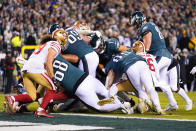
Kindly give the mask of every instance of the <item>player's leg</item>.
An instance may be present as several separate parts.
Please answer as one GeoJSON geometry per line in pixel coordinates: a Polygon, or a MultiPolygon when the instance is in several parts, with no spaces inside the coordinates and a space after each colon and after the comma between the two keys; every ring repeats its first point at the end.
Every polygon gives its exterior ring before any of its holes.
{"type": "Polygon", "coordinates": [[[193,103],[192,101],[186,93],[184,89],[180,87],[178,87],[178,77],[177,68],[176,66],[172,68],[171,68],[168,73],[169,73],[170,82],[170,86],[172,90],[173,91],[175,92],[185,100],[187,104],[186,106],[186,110],[192,110],[193,103]]]}
{"type": "Polygon", "coordinates": [[[34,102],[37,98],[36,93],[36,87],[34,83],[31,79],[30,77],[30,73],[22,73],[23,80],[25,89],[27,93],[32,99],[34,102]]]}
{"type": "Polygon", "coordinates": [[[97,52],[92,52],[90,53],[84,56],[86,57],[79,61],[79,63],[78,68],[87,73],[90,73],[88,74],[94,77],[96,76],[96,70],[99,63],[99,58],[97,54],[95,53],[97,52]]]}
{"type": "Polygon", "coordinates": [[[99,95],[100,95],[106,98],[109,97],[109,92],[103,84],[97,79],[91,76],[88,76],[93,78],[91,78],[92,80],[92,84],[94,84],[93,87],[95,88],[95,92],[99,95]]]}
{"type": "Polygon", "coordinates": [[[139,61],[138,67],[140,70],[140,76],[142,84],[144,85],[146,89],[150,96],[151,102],[152,100],[154,107],[155,105],[155,109],[158,111],[161,111],[162,110],[160,104],[159,98],[157,92],[156,93],[155,89],[153,85],[153,81],[152,80],[150,71],[146,63],[142,61],[139,61]],[[147,77],[148,76],[150,77],[147,77]]]}
{"type": "Polygon", "coordinates": [[[29,78],[35,82],[36,83],[44,87],[46,87],[47,90],[45,96],[44,94],[43,100],[39,108],[36,110],[35,115],[36,117],[43,116],[49,117],[53,117],[53,116],[46,113],[45,110],[46,107],[50,102],[53,98],[53,96],[56,92],[55,89],[56,91],[56,87],[50,78],[47,74],[48,73],[40,73],[42,74],[36,73],[38,74],[34,73],[27,73],[29,78]]]}
{"type": "Polygon", "coordinates": [[[92,51],[94,52],[89,53],[86,55],[85,56],[86,61],[87,63],[89,74],[90,75],[94,77],[96,77],[96,70],[98,66],[99,62],[99,57],[96,52],[92,51]]]}
{"type": "Polygon", "coordinates": [[[135,91],[136,89],[138,93],[138,97],[143,99],[148,102],[150,101],[150,100],[147,94],[142,88],[143,86],[141,82],[140,75],[140,68],[138,68],[137,63],[139,62],[136,62],[136,63],[129,67],[126,73],[128,77],[129,80],[135,89],[135,91]]]}
{"type": "Polygon", "coordinates": [[[161,57],[157,62],[158,64],[160,76],[159,83],[160,83],[159,85],[162,90],[168,99],[170,103],[166,109],[166,110],[170,110],[171,107],[171,110],[176,109],[178,109],[177,103],[171,90],[169,86],[169,81],[168,72],[167,70],[171,62],[171,59],[170,59],[166,57],[161,57]]]}
{"type": "Polygon", "coordinates": [[[79,86],[76,91],[75,94],[79,99],[87,105],[87,107],[94,109],[98,111],[100,111],[109,112],[117,109],[121,107],[121,106],[120,102],[116,102],[112,104],[106,104],[102,106],[99,106],[98,104],[99,98],[97,96],[95,89],[96,83],[92,83],[94,82],[96,82],[92,79],[93,78],[88,76],[79,86]]]}

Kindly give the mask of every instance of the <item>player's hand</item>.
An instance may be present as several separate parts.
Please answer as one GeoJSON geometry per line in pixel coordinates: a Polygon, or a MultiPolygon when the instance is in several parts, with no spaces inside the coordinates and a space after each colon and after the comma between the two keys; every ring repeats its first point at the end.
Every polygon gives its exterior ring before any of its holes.
{"type": "Polygon", "coordinates": [[[196,66],[194,67],[193,67],[190,73],[191,74],[195,74],[196,72],[196,66]]]}
{"type": "Polygon", "coordinates": [[[56,87],[59,88],[60,88],[60,82],[58,81],[57,80],[54,76],[52,79],[52,80],[56,87]]]}

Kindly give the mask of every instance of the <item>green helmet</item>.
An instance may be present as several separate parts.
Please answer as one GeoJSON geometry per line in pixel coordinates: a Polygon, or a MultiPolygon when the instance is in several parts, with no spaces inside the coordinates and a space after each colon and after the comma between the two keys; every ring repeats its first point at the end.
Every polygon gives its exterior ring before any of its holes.
{"type": "Polygon", "coordinates": [[[138,28],[142,25],[143,21],[147,20],[145,19],[147,18],[143,15],[144,14],[139,11],[137,11],[131,15],[130,18],[130,24],[133,25],[131,26],[136,25],[137,29],[138,28]]]}
{"type": "Polygon", "coordinates": [[[51,33],[57,29],[62,29],[62,27],[58,24],[54,24],[50,26],[48,32],[49,34],[53,34],[51,33]]]}

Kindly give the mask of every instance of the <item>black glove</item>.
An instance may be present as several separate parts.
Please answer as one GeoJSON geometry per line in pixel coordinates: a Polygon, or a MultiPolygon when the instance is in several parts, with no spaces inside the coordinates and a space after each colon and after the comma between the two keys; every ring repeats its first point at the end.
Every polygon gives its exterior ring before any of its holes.
{"type": "Polygon", "coordinates": [[[129,101],[131,105],[132,108],[135,104],[135,101],[131,98],[131,100],[129,101]]]}
{"type": "Polygon", "coordinates": [[[58,88],[60,87],[60,82],[58,81],[57,80],[54,76],[52,79],[52,80],[55,86],[58,88]]]}

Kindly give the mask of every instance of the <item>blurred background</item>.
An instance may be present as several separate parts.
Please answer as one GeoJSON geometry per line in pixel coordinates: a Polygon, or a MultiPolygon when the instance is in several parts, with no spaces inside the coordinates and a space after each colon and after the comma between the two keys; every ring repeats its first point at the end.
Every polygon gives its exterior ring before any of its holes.
{"type": "Polygon", "coordinates": [[[71,0],[0,0],[0,92],[7,94],[12,92],[12,87],[18,83],[18,79],[20,76],[20,66],[16,64],[15,59],[21,52],[21,48],[25,45],[37,45],[42,35],[47,34],[49,26],[55,23],[59,24],[64,28],[70,27],[75,21],[80,20],[89,24],[92,30],[100,30],[104,36],[104,39],[115,37],[119,39],[120,43],[126,46],[131,46],[137,39],[137,31],[130,27],[129,22],[129,16],[136,11],[142,11],[146,16],[148,21],[156,23],[159,27],[165,38],[166,44],[169,50],[179,62],[181,66],[181,83],[185,90],[186,91],[194,91],[195,81],[195,76],[190,74],[191,69],[196,65],[196,0],[71,0]]]}

